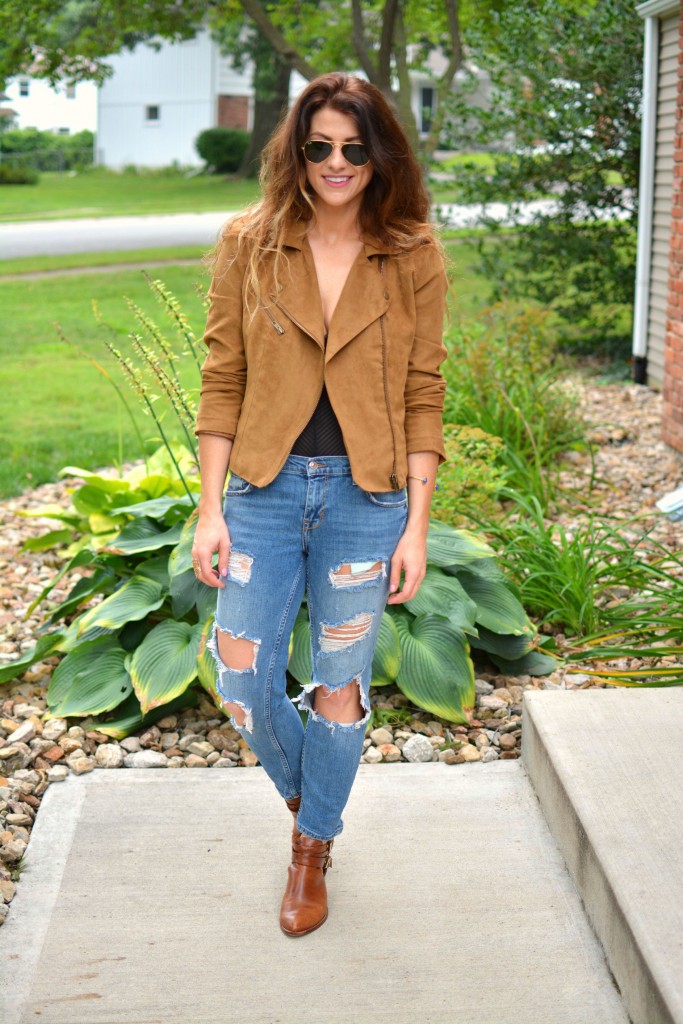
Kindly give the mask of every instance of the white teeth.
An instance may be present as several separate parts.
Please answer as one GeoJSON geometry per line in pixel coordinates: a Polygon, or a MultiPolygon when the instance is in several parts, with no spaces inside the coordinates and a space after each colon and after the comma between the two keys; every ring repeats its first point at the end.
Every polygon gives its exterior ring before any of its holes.
{"type": "Polygon", "coordinates": [[[337,183],[338,182],[344,182],[350,180],[350,178],[346,176],[344,177],[338,177],[326,176],[326,180],[337,183]]]}

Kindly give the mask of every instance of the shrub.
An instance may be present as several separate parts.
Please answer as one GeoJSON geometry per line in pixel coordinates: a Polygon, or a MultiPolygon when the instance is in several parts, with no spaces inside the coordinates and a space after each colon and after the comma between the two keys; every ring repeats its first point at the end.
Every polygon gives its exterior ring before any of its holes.
{"type": "Polygon", "coordinates": [[[93,164],[93,154],[94,136],[91,131],[85,130],[69,135],[59,135],[53,132],[29,128],[25,129],[12,129],[0,134],[0,151],[3,155],[3,161],[17,162],[22,166],[27,165],[38,171],[63,171],[81,168],[93,164]]]}
{"type": "Polygon", "coordinates": [[[242,130],[223,127],[217,127],[201,131],[195,142],[195,148],[207,165],[216,173],[233,173],[237,171],[246,152],[249,140],[249,133],[242,130]]]}
{"type": "Polygon", "coordinates": [[[560,453],[569,449],[584,446],[584,428],[576,409],[576,402],[566,388],[559,386],[557,356],[548,325],[549,313],[536,309],[516,311],[502,303],[483,311],[476,323],[452,331],[449,341],[449,355],[442,368],[446,378],[445,421],[479,429],[504,442],[497,458],[505,470],[505,483],[523,493],[535,495],[545,509],[555,495],[555,474],[560,453]]]}
{"type": "Polygon", "coordinates": [[[35,184],[39,181],[39,174],[30,167],[23,165],[15,165],[0,163],[0,185],[35,184]]]}

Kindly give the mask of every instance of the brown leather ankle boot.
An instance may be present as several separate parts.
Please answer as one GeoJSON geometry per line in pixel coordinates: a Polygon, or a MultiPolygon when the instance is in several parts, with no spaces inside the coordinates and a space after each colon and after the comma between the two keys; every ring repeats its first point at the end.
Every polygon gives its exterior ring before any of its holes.
{"type": "Polygon", "coordinates": [[[285,801],[288,808],[291,812],[293,816],[295,827],[296,825],[296,821],[301,802],[301,794],[295,797],[285,801]]]}
{"type": "Polygon", "coordinates": [[[292,841],[292,862],[288,869],[288,880],[281,907],[280,918],[280,927],[286,935],[295,936],[307,934],[324,923],[328,915],[326,883],[324,877],[328,868],[332,864],[331,851],[334,840],[321,841],[295,831],[292,841]]]}

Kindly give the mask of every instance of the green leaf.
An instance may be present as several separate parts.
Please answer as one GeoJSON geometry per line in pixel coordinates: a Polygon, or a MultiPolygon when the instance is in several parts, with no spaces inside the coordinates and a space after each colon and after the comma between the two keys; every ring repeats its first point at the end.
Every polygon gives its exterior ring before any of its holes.
{"type": "Polygon", "coordinates": [[[82,716],[101,713],[119,705],[131,693],[131,679],[125,666],[126,652],[119,646],[116,638],[108,636],[89,642],[85,642],[64,657],[52,675],[47,693],[47,699],[51,714],[55,716],[82,716]]]}
{"type": "Polygon", "coordinates": [[[59,475],[61,477],[69,476],[73,477],[77,477],[88,481],[88,484],[106,493],[113,493],[130,489],[130,483],[126,479],[105,477],[93,472],[76,467],[68,466],[60,470],[59,475]]]}
{"type": "Polygon", "coordinates": [[[203,624],[190,625],[184,622],[165,620],[154,627],[134,653],[129,666],[134,689],[144,713],[159,705],[164,704],[184,691],[197,676],[197,661],[203,624]]]}
{"type": "Polygon", "coordinates": [[[424,614],[413,619],[406,613],[393,617],[401,639],[402,657],[397,683],[402,692],[414,703],[438,716],[457,723],[466,724],[470,721],[467,712],[473,708],[475,699],[474,670],[466,637],[462,631],[454,629],[446,617],[434,614],[424,614]]]}
{"type": "Polygon", "coordinates": [[[62,567],[36,598],[32,601],[27,610],[24,617],[28,618],[33,611],[72,568],[78,567],[92,563],[94,556],[92,552],[88,550],[82,550],[78,552],[66,563],[62,567]]]}
{"type": "Polygon", "coordinates": [[[444,615],[448,618],[454,628],[476,634],[475,622],[477,606],[455,577],[447,575],[436,566],[428,565],[425,577],[415,598],[405,602],[404,606],[414,615],[433,613],[444,615]]]}
{"type": "Polygon", "coordinates": [[[192,507],[190,499],[186,496],[165,496],[137,503],[117,507],[117,513],[128,513],[135,516],[147,516],[156,520],[163,519],[170,510],[182,512],[192,507]]]}
{"type": "Polygon", "coordinates": [[[41,536],[36,538],[29,538],[21,545],[21,550],[38,551],[43,551],[61,544],[70,542],[73,536],[73,531],[66,529],[49,531],[41,536]]]}
{"type": "Polygon", "coordinates": [[[526,634],[531,638],[535,632],[522,606],[504,582],[498,582],[482,578],[468,571],[460,571],[457,576],[464,588],[477,605],[476,622],[496,633],[511,634],[526,634]]]}
{"type": "Polygon", "coordinates": [[[500,669],[503,674],[513,676],[526,674],[536,676],[547,675],[561,667],[563,661],[536,650],[532,650],[520,658],[509,660],[497,654],[491,654],[491,659],[500,669]]]}
{"type": "Polygon", "coordinates": [[[532,638],[528,633],[518,634],[507,634],[495,633],[484,626],[479,626],[477,637],[470,640],[472,648],[479,649],[491,654],[510,660],[516,660],[527,654],[533,642],[532,638]]]}
{"type": "Polygon", "coordinates": [[[99,569],[90,577],[83,577],[73,586],[68,595],[57,607],[48,618],[48,622],[54,623],[63,618],[74,613],[77,609],[95,594],[110,591],[115,578],[113,573],[106,569],[99,569]]]}
{"type": "Polygon", "coordinates": [[[213,617],[206,619],[202,628],[200,644],[200,652],[197,661],[197,672],[200,683],[206,692],[218,703],[217,699],[216,684],[216,664],[212,654],[207,648],[207,643],[211,635],[213,627],[213,617]]]}
{"type": "Polygon", "coordinates": [[[495,554],[488,544],[472,532],[462,529],[456,529],[436,520],[430,521],[427,539],[427,560],[434,565],[442,567],[454,565],[467,565],[473,561],[489,558],[495,554]]]}
{"type": "Polygon", "coordinates": [[[164,588],[155,581],[139,577],[132,577],[110,596],[82,615],[77,621],[77,635],[82,636],[89,630],[93,628],[116,630],[131,620],[141,619],[162,605],[165,597],[164,588]]]}
{"type": "Polygon", "coordinates": [[[130,554],[156,550],[169,545],[176,545],[180,539],[183,527],[181,523],[176,524],[166,531],[160,531],[153,520],[146,518],[142,518],[128,523],[111,543],[107,545],[105,550],[113,553],[130,554]]]}
{"type": "Polygon", "coordinates": [[[63,638],[63,634],[60,630],[39,638],[33,647],[16,660],[0,667],[0,685],[10,681],[21,674],[34,663],[40,661],[57,648],[63,638]]]}
{"type": "Polygon", "coordinates": [[[383,611],[377,641],[372,664],[372,685],[378,686],[387,685],[395,682],[400,668],[402,653],[400,636],[392,616],[389,612],[383,611]]]}
{"type": "Polygon", "coordinates": [[[84,516],[88,516],[93,513],[102,513],[107,511],[110,505],[108,494],[101,489],[87,484],[80,487],[72,496],[72,503],[75,509],[84,516]]]}
{"type": "Polygon", "coordinates": [[[197,518],[196,513],[192,513],[183,527],[179,541],[169,557],[169,574],[172,578],[192,568],[192,547],[194,539],[197,518]]]}
{"type": "MultiPolygon", "coordinates": [[[[203,596],[203,591],[210,590],[206,585],[196,578],[194,571],[190,569],[181,574],[173,576],[170,580],[170,592],[172,599],[173,614],[177,618],[181,618],[187,614],[203,596]]],[[[200,621],[204,621],[206,615],[200,621]]]]}
{"type": "Polygon", "coordinates": [[[310,625],[307,608],[303,606],[299,609],[290,640],[289,659],[287,668],[290,673],[301,685],[312,682],[312,663],[310,629],[310,625]]]}
{"type": "Polygon", "coordinates": [[[194,707],[198,702],[198,695],[194,689],[189,689],[166,705],[162,705],[143,715],[139,702],[133,691],[118,709],[116,717],[104,722],[97,722],[97,731],[118,740],[122,739],[143,727],[151,725],[166,715],[173,713],[187,707],[194,707]]]}
{"type": "Polygon", "coordinates": [[[162,552],[138,564],[135,568],[136,575],[151,579],[162,585],[166,589],[168,589],[170,582],[168,571],[168,558],[167,554],[162,552]]]}

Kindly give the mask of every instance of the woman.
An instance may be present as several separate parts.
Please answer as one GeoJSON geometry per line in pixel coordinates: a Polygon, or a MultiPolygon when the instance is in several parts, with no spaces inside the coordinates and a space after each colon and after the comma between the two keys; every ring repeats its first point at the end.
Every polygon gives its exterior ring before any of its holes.
{"type": "Polygon", "coordinates": [[[381,91],[359,78],[329,73],[309,83],[271,139],[264,154],[263,201],[230,223],[223,233],[214,270],[205,338],[207,346],[197,423],[202,489],[193,553],[196,577],[218,590],[215,625],[209,646],[216,660],[218,697],[293,813],[292,859],[280,914],[281,929],[290,936],[304,935],[327,920],[326,870],[363,749],[373,653],[384,606],[413,599],[424,576],[429,508],[438,464],[445,459],[441,419],[445,384],[438,370],[446,352],[441,341],[446,280],[441,252],[428,222],[428,202],[417,163],[402,130],[381,91]],[[307,711],[306,728],[285,689],[289,638],[305,591],[311,625],[312,680],[297,699],[307,711]]]}

